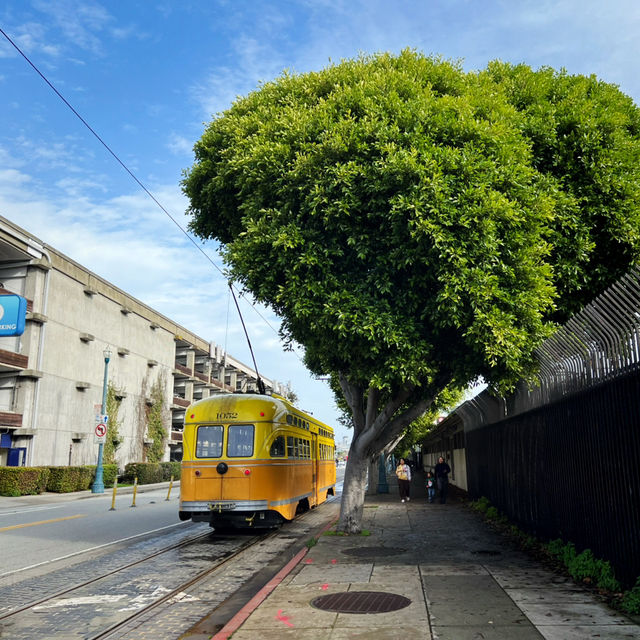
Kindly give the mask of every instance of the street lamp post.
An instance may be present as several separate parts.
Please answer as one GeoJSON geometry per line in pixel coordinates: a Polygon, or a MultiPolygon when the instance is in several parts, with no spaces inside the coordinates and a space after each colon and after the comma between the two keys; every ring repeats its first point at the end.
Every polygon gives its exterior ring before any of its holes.
{"type": "Polygon", "coordinates": [[[386,471],[385,458],[384,453],[380,453],[378,469],[379,473],[377,493],[381,494],[385,493],[389,493],[389,488],[386,476],[386,471]]]}
{"type": "MultiPolygon", "coordinates": [[[[91,488],[92,493],[104,493],[103,468],[103,449],[104,445],[101,441],[99,444],[98,455],[95,478],[91,488]]],[[[103,389],[101,411],[102,416],[106,414],[107,385],[108,375],[108,366],[111,355],[111,350],[107,347],[103,352],[104,360],[104,372],[103,389]]]]}

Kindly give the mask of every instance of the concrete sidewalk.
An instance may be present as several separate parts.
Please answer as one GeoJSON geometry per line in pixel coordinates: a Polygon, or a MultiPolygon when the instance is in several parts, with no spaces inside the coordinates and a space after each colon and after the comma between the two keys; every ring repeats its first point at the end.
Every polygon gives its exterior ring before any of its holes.
{"type": "Polygon", "coordinates": [[[544,638],[550,640],[619,639],[640,638],[640,626],[629,618],[608,608],[595,594],[548,569],[516,549],[486,525],[480,516],[454,498],[446,505],[428,503],[421,488],[413,486],[414,496],[409,503],[401,503],[393,486],[391,494],[367,497],[363,526],[371,535],[341,537],[324,534],[284,577],[280,576],[269,595],[259,605],[250,605],[237,632],[229,626],[213,637],[218,640],[232,636],[233,640],[308,639],[354,639],[525,640],[544,638]],[[394,611],[374,613],[350,613],[322,610],[315,599],[334,594],[341,609],[406,605],[394,611]],[[354,592],[366,592],[360,598],[354,592]]]}
{"type": "MultiPolygon", "coordinates": [[[[0,510],[4,509],[49,504],[74,500],[95,498],[107,496],[112,500],[113,488],[105,488],[104,493],[93,493],[89,490],[82,491],[61,493],[47,492],[41,494],[17,496],[0,496],[0,510]]],[[[169,491],[170,481],[158,483],[138,485],[137,492],[137,496],[153,490],[162,489],[169,491]]],[[[117,495],[133,494],[133,485],[124,486],[118,485],[117,491],[117,495]]],[[[171,495],[176,497],[179,493],[180,481],[174,481],[171,490],[171,495]]]]}

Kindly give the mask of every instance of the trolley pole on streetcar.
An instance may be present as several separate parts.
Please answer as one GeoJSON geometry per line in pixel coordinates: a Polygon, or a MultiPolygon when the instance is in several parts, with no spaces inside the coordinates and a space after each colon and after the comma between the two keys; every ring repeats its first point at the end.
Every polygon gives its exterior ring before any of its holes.
{"type": "MultiPolygon", "coordinates": [[[[104,493],[103,470],[103,450],[104,444],[101,440],[99,444],[95,478],[91,488],[91,493],[104,493]]],[[[107,382],[108,378],[108,366],[111,354],[109,347],[108,347],[103,351],[104,361],[104,370],[103,389],[101,411],[103,416],[106,415],[107,382]]]]}

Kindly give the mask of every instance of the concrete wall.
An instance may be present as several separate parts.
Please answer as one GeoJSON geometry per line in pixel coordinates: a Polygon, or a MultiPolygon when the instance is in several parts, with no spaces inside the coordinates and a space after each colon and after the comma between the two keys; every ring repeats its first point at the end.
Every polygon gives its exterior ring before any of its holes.
{"type": "MultiPolygon", "coordinates": [[[[86,285],[87,272],[54,254],[52,258],[53,267],[49,272],[49,295],[47,303],[47,321],[41,326],[46,335],[42,346],[37,413],[37,419],[33,425],[33,394],[26,389],[34,383],[28,382],[19,389],[17,408],[37,432],[31,447],[29,464],[90,464],[96,462],[97,450],[93,435],[95,414],[100,412],[105,365],[104,352],[108,347],[111,354],[108,369],[108,379],[123,395],[119,412],[120,434],[125,439],[118,451],[119,463],[143,459],[144,423],[143,414],[150,387],[161,377],[164,382],[164,393],[167,409],[172,395],[172,374],[175,350],[174,333],[135,312],[122,313],[123,305],[112,288],[95,280],[86,285]]],[[[30,361],[38,352],[34,335],[29,348],[30,361]]]]}
{"type": "MultiPolygon", "coordinates": [[[[94,440],[95,415],[100,413],[105,365],[105,349],[109,348],[108,378],[121,400],[118,414],[120,445],[116,454],[119,465],[145,459],[146,418],[152,387],[159,381],[163,387],[163,419],[168,438],[164,459],[179,458],[181,447],[181,430],[185,402],[215,393],[234,392],[237,381],[249,389],[255,389],[256,379],[254,371],[228,354],[142,303],[0,216],[0,293],[18,293],[29,301],[25,333],[20,337],[0,337],[0,433],[11,433],[11,447],[26,448],[26,465],[96,464],[98,447],[94,440]],[[224,377],[229,377],[232,386],[224,386],[224,377]]],[[[6,464],[8,449],[0,449],[0,464],[6,464]]],[[[263,378],[265,385],[279,391],[278,384],[263,378]]]]}

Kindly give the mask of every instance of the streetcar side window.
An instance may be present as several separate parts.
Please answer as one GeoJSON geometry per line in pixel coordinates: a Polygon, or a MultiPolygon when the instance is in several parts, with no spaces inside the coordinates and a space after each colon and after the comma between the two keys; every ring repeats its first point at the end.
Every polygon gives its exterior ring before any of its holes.
{"type": "Polygon", "coordinates": [[[254,425],[231,425],[228,429],[228,436],[227,453],[228,457],[249,457],[253,455],[254,441],[254,425]]]}
{"type": "Polygon", "coordinates": [[[219,425],[213,426],[199,426],[197,431],[196,454],[196,458],[217,458],[221,457],[222,451],[223,431],[223,427],[219,425]]]}
{"type": "Polygon", "coordinates": [[[270,448],[270,457],[284,457],[286,448],[285,441],[285,437],[281,435],[275,438],[270,448]]]}
{"type": "Polygon", "coordinates": [[[287,454],[288,458],[293,458],[294,456],[294,439],[292,436],[288,436],[287,439],[287,454]]]}

